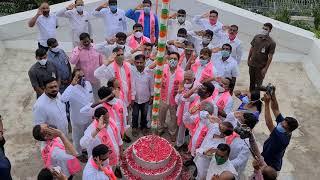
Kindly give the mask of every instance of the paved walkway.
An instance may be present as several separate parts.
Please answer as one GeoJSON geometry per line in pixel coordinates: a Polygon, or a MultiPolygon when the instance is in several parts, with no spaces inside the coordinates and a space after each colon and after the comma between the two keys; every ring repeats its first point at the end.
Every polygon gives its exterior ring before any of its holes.
{"type": "MultiPolygon", "coordinates": [[[[318,131],[320,114],[320,94],[317,93],[300,64],[277,63],[272,64],[265,82],[270,82],[276,85],[280,108],[284,115],[288,115],[296,117],[301,122],[301,127],[294,134],[290,145],[286,153],[282,172],[280,173],[281,179],[285,180],[290,179],[312,179],[316,180],[320,174],[318,165],[320,161],[318,154],[320,151],[320,131],[318,131]]],[[[0,59],[0,79],[2,83],[0,87],[2,91],[0,95],[0,101],[2,104],[0,111],[4,118],[5,136],[7,140],[6,149],[7,154],[12,164],[12,172],[14,179],[34,179],[42,166],[42,162],[39,152],[39,146],[33,138],[31,133],[32,127],[32,106],[35,100],[35,95],[31,87],[27,74],[28,69],[35,61],[33,52],[17,52],[14,50],[6,50],[5,56],[0,59]]],[[[260,143],[263,143],[268,134],[262,114],[260,120],[256,128],[255,133],[260,143]]],[[[236,89],[245,89],[249,83],[246,63],[241,63],[241,76],[238,81],[236,89]]],[[[252,171],[250,162],[248,163],[247,174],[252,171]]]]}

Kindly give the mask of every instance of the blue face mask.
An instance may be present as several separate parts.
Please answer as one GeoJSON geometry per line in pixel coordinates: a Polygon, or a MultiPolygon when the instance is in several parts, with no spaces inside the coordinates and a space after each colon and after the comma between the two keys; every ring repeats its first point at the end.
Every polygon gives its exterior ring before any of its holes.
{"type": "Polygon", "coordinates": [[[150,12],[150,7],[144,7],[144,13],[149,14],[150,12]]]}
{"type": "Polygon", "coordinates": [[[250,101],[248,97],[249,96],[245,96],[242,98],[242,102],[246,104],[248,104],[250,101]]]}
{"type": "Polygon", "coordinates": [[[109,6],[111,12],[116,12],[117,10],[117,5],[113,5],[109,6]]]}
{"type": "Polygon", "coordinates": [[[277,128],[278,131],[282,133],[286,133],[286,130],[283,128],[282,123],[279,123],[276,128],[277,128]]]}
{"type": "Polygon", "coordinates": [[[225,50],[222,50],[221,53],[222,57],[224,57],[225,58],[230,56],[230,52],[225,50]]]}
{"type": "Polygon", "coordinates": [[[207,60],[201,59],[200,59],[200,61],[199,61],[202,66],[207,64],[209,62],[207,60]]]}

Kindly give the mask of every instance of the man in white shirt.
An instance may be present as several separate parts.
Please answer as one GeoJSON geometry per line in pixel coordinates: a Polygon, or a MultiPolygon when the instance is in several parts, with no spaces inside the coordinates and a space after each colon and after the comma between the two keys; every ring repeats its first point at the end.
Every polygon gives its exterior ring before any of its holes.
{"type": "Polygon", "coordinates": [[[84,73],[78,68],[73,70],[72,77],[73,79],[71,83],[66,89],[62,95],[60,99],[64,102],[69,102],[70,106],[70,117],[72,128],[72,135],[73,143],[76,149],[79,154],[83,151],[80,145],[80,140],[83,135],[86,128],[90,125],[92,117],[84,114],[81,114],[80,111],[81,108],[90,103],[93,103],[94,99],[93,98],[92,86],[91,86],[90,82],[85,80],[84,73]]]}
{"type": "Polygon", "coordinates": [[[127,108],[131,104],[135,97],[135,90],[131,67],[132,66],[128,62],[124,61],[124,52],[122,48],[118,47],[117,46],[114,50],[113,48],[113,53],[105,63],[95,70],[94,75],[94,76],[102,82],[104,81],[108,82],[110,79],[115,77],[120,83],[120,90],[123,92],[124,96],[124,102],[127,108]]]}
{"type": "Polygon", "coordinates": [[[45,123],[38,125],[34,126],[33,131],[32,131],[34,139],[41,142],[41,155],[44,162],[45,167],[50,169],[54,167],[60,167],[63,174],[72,179],[72,175],[76,173],[81,171],[81,167],[79,162],[76,157],[77,153],[75,149],[64,133],[57,129],[45,123]],[[69,165],[72,164],[72,166],[69,165]]]}
{"type": "Polygon", "coordinates": [[[232,80],[232,82],[230,83],[234,84],[236,83],[236,79],[239,75],[239,71],[237,62],[236,61],[232,56],[231,58],[232,46],[229,44],[225,44],[222,46],[222,50],[214,55],[213,60],[214,65],[218,72],[221,77],[227,78],[231,78],[232,80]]]}
{"type": "Polygon", "coordinates": [[[190,31],[192,28],[191,22],[187,21],[186,18],[186,11],[183,9],[179,9],[176,14],[171,15],[169,20],[168,21],[168,26],[170,27],[168,30],[168,40],[176,40],[177,38],[177,33],[179,29],[183,28],[187,30],[188,31],[190,31]]]}
{"type": "Polygon", "coordinates": [[[109,155],[110,153],[110,149],[105,145],[104,144],[100,144],[93,148],[92,152],[92,156],[88,161],[83,171],[83,174],[82,179],[85,180],[111,180],[116,179],[115,175],[114,175],[110,166],[108,162],[109,155]]]}
{"type": "MultiPolygon", "coordinates": [[[[197,178],[195,178],[200,180],[205,179],[207,172],[212,156],[210,156],[210,152],[214,151],[220,143],[225,143],[225,137],[229,136],[231,135],[233,131],[233,127],[231,123],[227,122],[217,123],[212,123],[210,119],[208,127],[208,132],[205,137],[201,145],[197,150],[196,148],[196,155],[194,159],[194,161],[197,167],[197,178]]],[[[208,117],[211,119],[213,117],[208,117]]]]}
{"type": "Polygon", "coordinates": [[[196,50],[197,55],[200,55],[200,51],[204,48],[208,48],[214,52],[221,47],[221,41],[213,43],[214,38],[214,34],[211,30],[207,29],[208,30],[196,31],[192,31],[188,32],[188,39],[190,39],[190,41],[194,43],[196,50]]]}
{"type": "Polygon", "coordinates": [[[232,50],[231,57],[232,57],[237,61],[238,65],[239,65],[242,58],[243,52],[242,43],[240,39],[239,39],[237,35],[238,33],[238,26],[236,25],[230,25],[232,26],[227,26],[227,28],[228,32],[224,34],[225,38],[224,36],[223,44],[227,43],[231,45],[232,46],[232,50]]]}
{"type": "Polygon", "coordinates": [[[124,51],[125,60],[126,59],[131,59],[132,49],[126,44],[127,36],[126,34],[122,32],[118,32],[115,36],[116,37],[101,43],[95,44],[94,48],[99,52],[105,55],[105,57],[109,57],[111,55],[114,48],[119,47],[123,49],[124,51]]]}
{"type": "Polygon", "coordinates": [[[214,175],[219,175],[223,172],[225,171],[229,171],[236,176],[237,176],[237,173],[235,169],[228,158],[229,158],[230,150],[230,146],[226,144],[219,144],[217,147],[217,149],[213,155],[214,155],[214,158],[212,158],[207,172],[206,180],[211,180],[214,175]]]}
{"type": "Polygon", "coordinates": [[[133,69],[133,73],[136,90],[135,89],[136,93],[135,100],[133,104],[132,119],[132,135],[136,137],[139,134],[138,129],[139,116],[139,112],[141,113],[140,128],[141,129],[143,134],[146,135],[147,133],[147,116],[148,108],[149,104],[152,104],[153,98],[154,80],[152,74],[145,69],[145,56],[141,54],[136,56],[135,55],[135,59],[134,63],[135,67],[133,69]]]}
{"type": "Polygon", "coordinates": [[[71,35],[73,44],[73,47],[80,45],[79,37],[81,33],[89,33],[91,37],[92,36],[91,29],[91,25],[89,21],[91,16],[91,14],[86,11],[84,11],[84,4],[83,0],[76,0],[74,4],[69,5],[68,7],[61,10],[57,12],[57,16],[68,18],[72,31],[71,35]]]}
{"type": "Polygon", "coordinates": [[[110,118],[108,110],[104,107],[100,107],[96,109],[95,108],[94,117],[95,118],[86,130],[83,137],[81,138],[80,143],[82,147],[87,149],[89,158],[93,155],[93,150],[97,145],[102,144],[106,145],[111,151],[109,155],[109,166],[115,166],[118,172],[119,170],[118,166],[120,161],[120,157],[122,156],[122,148],[123,142],[121,138],[120,131],[117,127],[116,123],[114,119],[110,118]]]}
{"type": "Polygon", "coordinates": [[[49,78],[45,83],[44,82],[45,86],[44,92],[36,101],[33,107],[33,111],[34,125],[42,124],[44,123],[55,126],[56,127],[60,130],[66,135],[68,134],[68,124],[65,105],[61,100],[61,96],[59,92],[59,86],[57,80],[54,78],[49,78]]]}
{"type": "Polygon", "coordinates": [[[35,27],[33,26],[37,25],[39,31],[38,40],[38,47],[41,48],[48,50],[47,40],[50,38],[56,38],[56,28],[58,27],[58,23],[56,15],[54,13],[50,13],[50,8],[48,3],[46,2],[45,2],[41,4],[36,15],[30,20],[29,19],[28,26],[31,27],[35,27]]]}
{"type": "MultiPolygon", "coordinates": [[[[186,40],[187,42],[187,30],[184,28],[180,28],[182,29],[179,29],[177,33],[177,37],[176,39],[167,41],[167,45],[168,51],[172,52],[176,52],[180,54],[183,52],[185,45],[186,40]]],[[[180,62],[180,59],[179,60],[180,62]]]]}
{"type": "Polygon", "coordinates": [[[110,1],[104,3],[98,7],[96,9],[93,13],[93,15],[97,17],[101,17],[104,19],[105,27],[105,37],[107,41],[109,39],[116,35],[116,33],[121,32],[127,33],[127,22],[125,14],[125,12],[117,7],[117,0],[108,0],[110,1]]]}
{"type": "Polygon", "coordinates": [[[213,32],[214,36],[213,40],[214,40],[213,44],[219,44],[221,41],[223,37],[223,24],[219,21],[218,20],[218,12],[215,10],[211,10],[211,11],[202,15],[198,15],[193,18],[193,23],[194,23],[200,26],[201,29],[206,30],[210,30],[213,32]]]}

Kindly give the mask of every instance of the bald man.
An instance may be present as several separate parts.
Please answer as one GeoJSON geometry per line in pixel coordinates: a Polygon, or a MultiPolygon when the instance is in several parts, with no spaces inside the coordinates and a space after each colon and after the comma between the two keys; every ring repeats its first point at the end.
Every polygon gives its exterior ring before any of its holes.
{"type": "Polygon", "coordinates": [[[176,102],[178,106],[176,115],[177,115],[178,135],[177,134],[176,145],[177,149],[180,150],[180,149],[185,142],[185,137],[186,127],[189,127],[189,123],[186,120],[183,115],[189,110],[190,102],[194,101],[196,94],[194,94],[189,97],[185,96],[187,92],[194,88],[195,75],[194,75],[193,71],[189,70],[187,71],[186,71],[184,75],[184,79],[182,84],[179,88],[178,93],[175,97],[175,102],[176,102]]]}

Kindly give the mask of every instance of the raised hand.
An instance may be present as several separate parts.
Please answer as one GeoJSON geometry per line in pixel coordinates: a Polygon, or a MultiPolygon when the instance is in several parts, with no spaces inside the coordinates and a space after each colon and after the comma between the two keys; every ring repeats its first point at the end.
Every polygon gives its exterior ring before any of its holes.
{"type": "Polygon", "coordinates": [[[139,4],[135,9],[136,10],[142,10],[143,8],[143,4],[139,4]]]}
{"type": "Polygon", "coordinates": [[[71,10],[75,8],[75,4],[74,3],[70,4],[67,8],[67,10],[71,10]]]}
{"type": "Polygon", "coordinates": [[[216,149],[214,148],[210,148],[210,149],[204,152],[204,154],[208,156],[212,156],[216,151],[216,149]]]}
{"type": "Polygon", "coordinates": [[[204,18],[208,18],[210,16],[210,12],[207,12],[205,13],[200,17],[204,18]]]}
{"type": "Polygon", "coordinates": [[[102,8],[107,8],[108,6],[108,2],[106,2],[102,4],[99,6],[102,8]]]}

